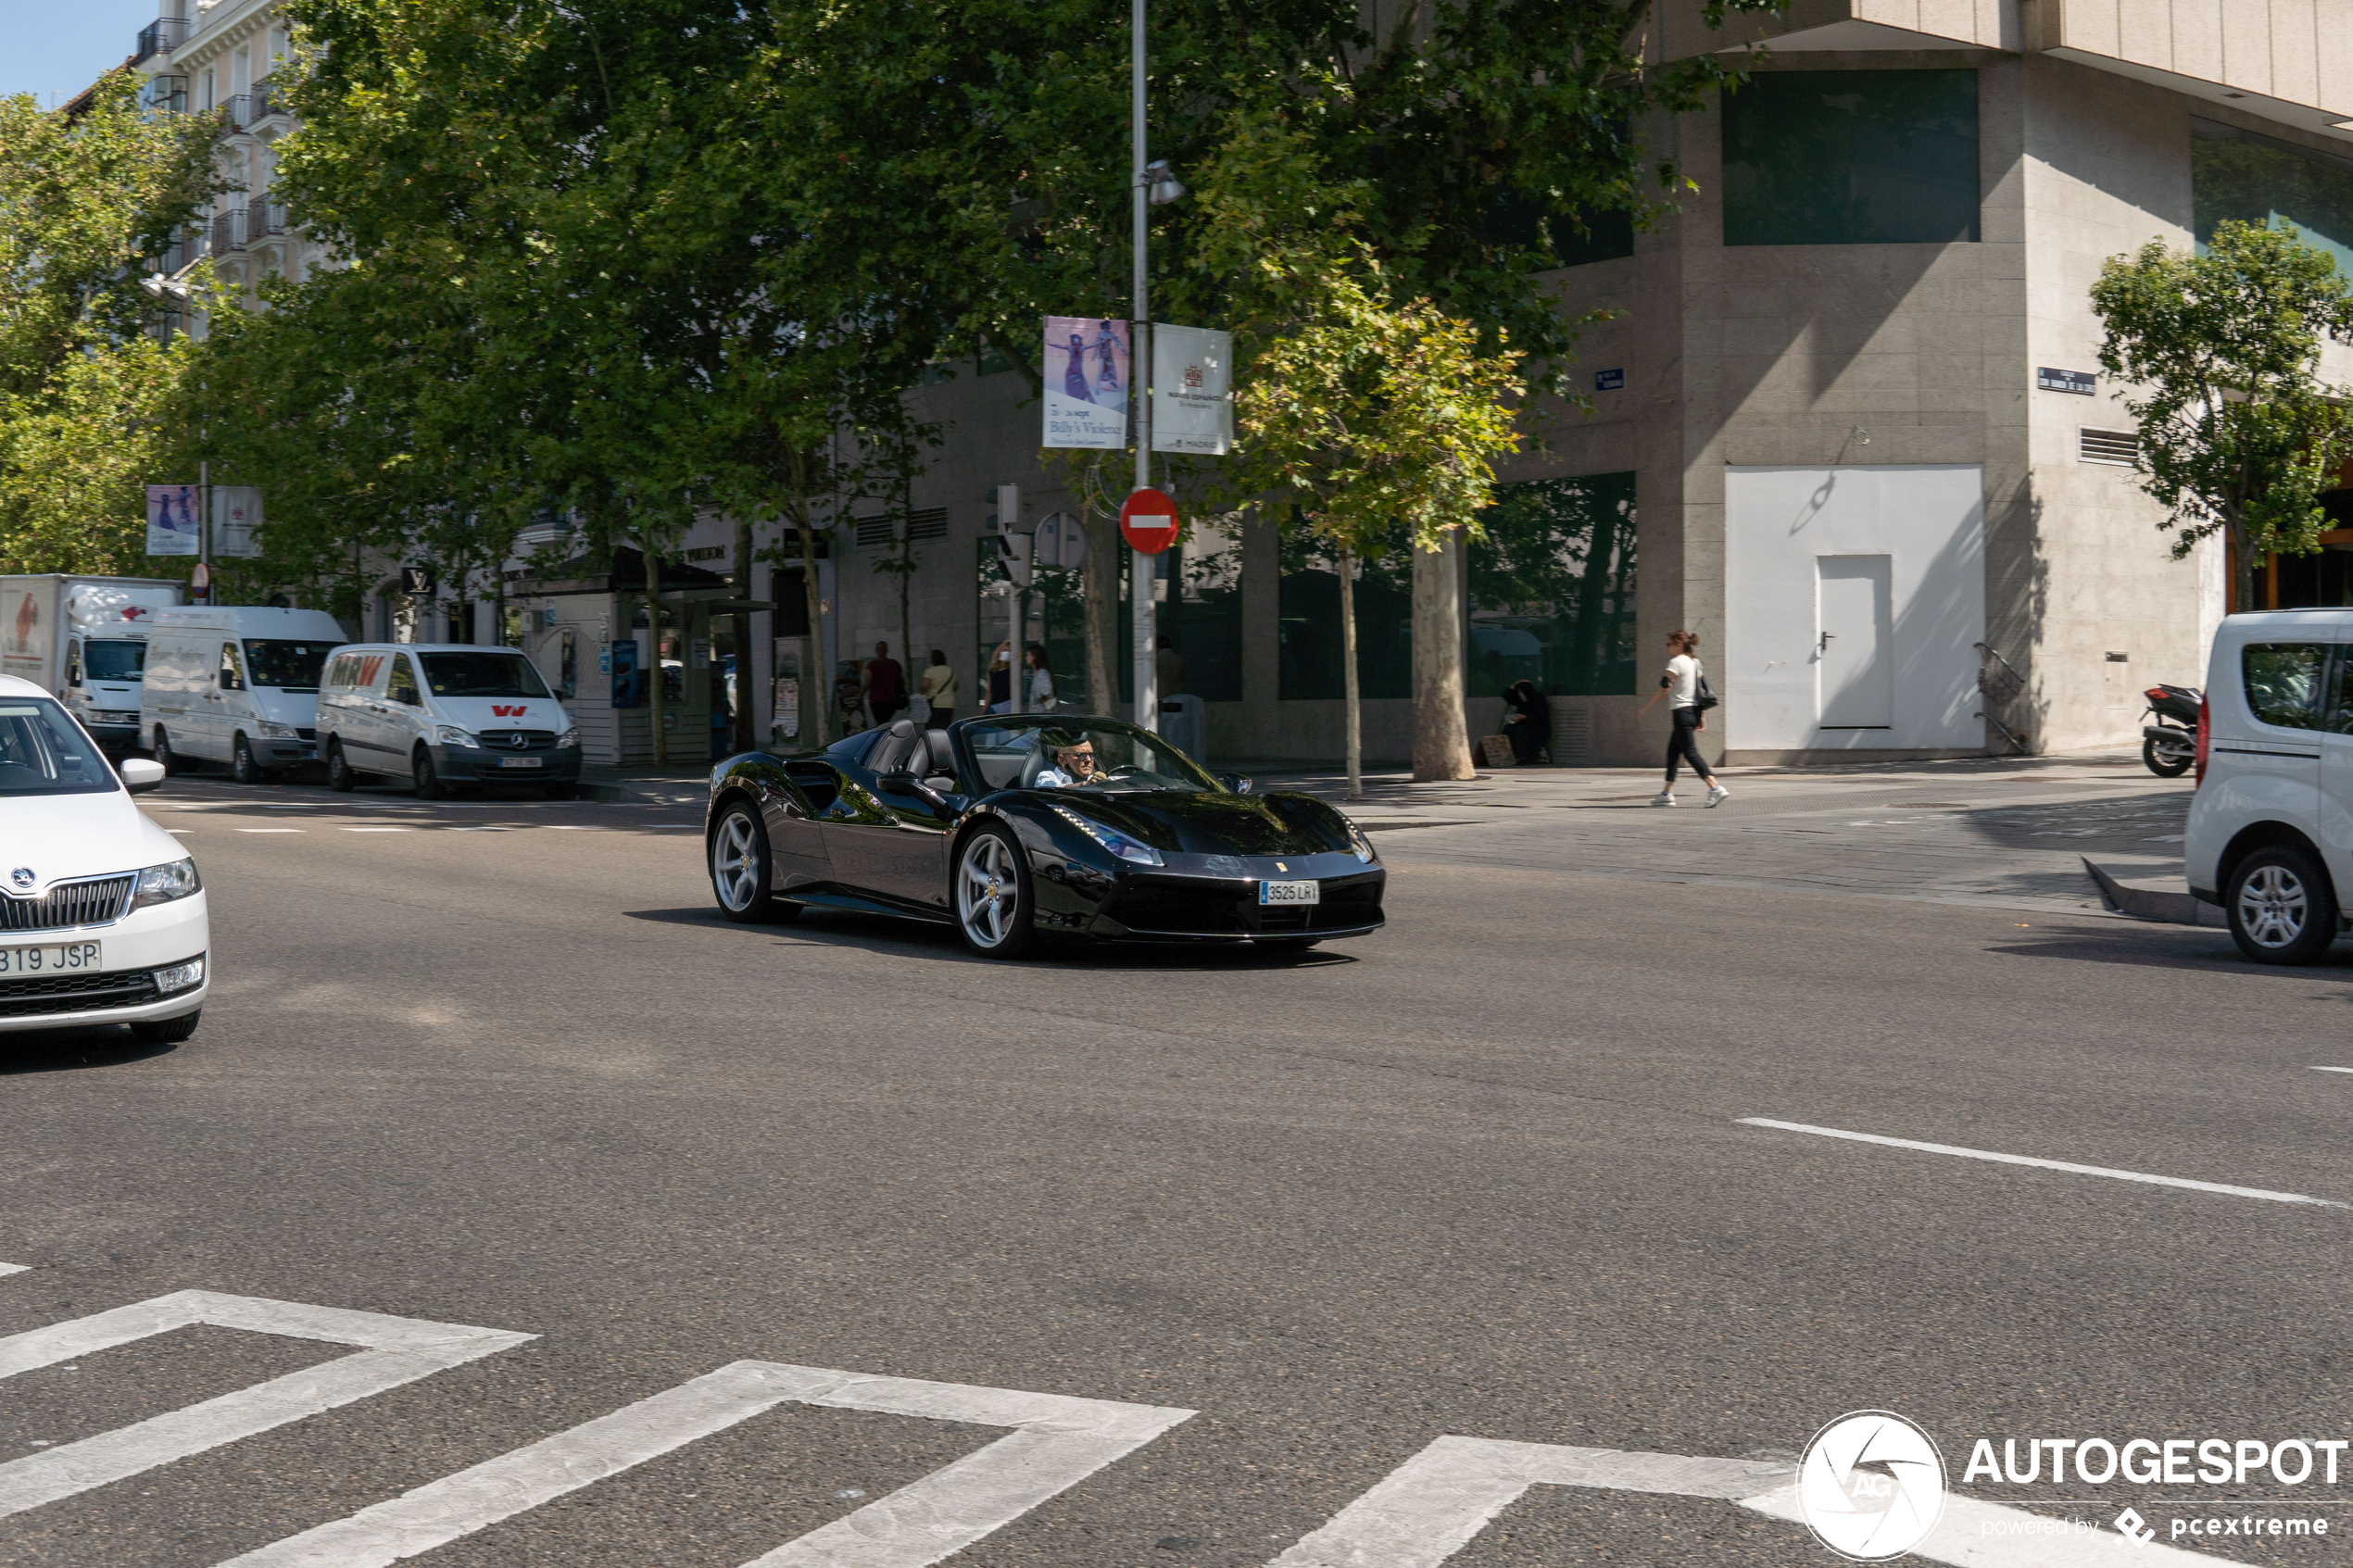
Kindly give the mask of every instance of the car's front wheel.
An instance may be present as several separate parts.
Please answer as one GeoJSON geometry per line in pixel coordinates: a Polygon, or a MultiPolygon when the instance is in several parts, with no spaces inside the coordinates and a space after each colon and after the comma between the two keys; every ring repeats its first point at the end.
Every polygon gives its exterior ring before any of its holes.
{"type": "Polygon", "coordinates": [[[2310,853],[2296,846],[2275,845],[2256,850],[2235,867],[2225,893],[2225,907],[2233,936],[2245,956],[2258,962],[2286,965],[2310,963],[2334,941],[2338,921],[2337,902],[2324,870],[2310,853]]]}
{"type": "Polygon", "coordinates": [[[241,784],[255,784],[271,782],[275,774],[260,765],[253,753],[247,737],[241,734],[235,736],[233,748],[232,771],[234,781],[241,784]]]}
{"type": "Polygon", "coordinates": [[[327,756],[327,783],[331,790],[343,793],[352,792],[359,781],[358,774],[349,765],[340,740],[329,742],[327,756]]]}
{"type": "Polygon", "coordinates": [[[421,745],[415,752],[412,760],[412,783],[415,793],[421,797],[435,800],[447,798],[450,793],[448,786],[441,780],[429,750],[421,745]]]}
{"type": "Polygon", "coordinates": [[[154,733],[153,758],[164,770],[168,777],[185,774],[192,769],[192,763],[176,753],[172,747],[167,732],[159,725],[154,733]]]}
{"type": "Polygon", "coordinates": [[[959,848],[953,879],[958,928],[968,948],[984,957],[1013,958],[1028,951],[1034,944],[1032,884],[1021,850],[1007,829],[990,822],[976,829],[959,848]]]}
{"type": "Polygon", "coordinates": [[[755,808],[740,802],[729,808],[713,830],[710,843],[710,866],[714,895],[724,916],[734,922],[749,923],[799,914],[799,906],[774,898],[771,884],[772,865],[764,826],[755,808]]]}
{"type": "Polygon", "coordinates": [[[196,1032],[201,1015],[201,1008],[178,1017],[163,1020],[135,1022],[129,1025],[135,1039],[145,1044],[175,1043],[187,1040],[196,1032]]]}

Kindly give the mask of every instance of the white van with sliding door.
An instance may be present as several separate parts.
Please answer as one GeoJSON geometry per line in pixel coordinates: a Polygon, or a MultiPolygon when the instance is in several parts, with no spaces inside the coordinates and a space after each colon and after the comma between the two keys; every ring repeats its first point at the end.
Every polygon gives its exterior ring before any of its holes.
{"type": "Polygon", "coordinates": [[[2259,963],[2313,962],[2334,943],[2353,909],[2353,611],[2312,609],[2233,615],[2223,620],[2213,645],[2195,756],[2198,780],[2183,843],[2187,881],[2196,897],[2222,906],[2241,951],[2259,963]]]}
{"type": "Polygon", "coordinates": [[[381,644],[337,648],[325,672],[319,703],[319,738],[331,788],[349,791],[365,776],[406,777],[421,796],[438,799],[455,785],[489,781],[541,784],[550,798],[569,798],[577,793],[582,754],[577,725],[528,659],[516,648],[469,645],[381,644]]]}
{"type": "Polygon", "coordinates": [[[328,653],[346,640],[337,621],[323,611],[258,607],[201,607],[160,611],[149,637],[141,696],[141,739],[169,772],[182,772],[202,760],[228,764],[239,783],[268,783],[282,770],[318,759],[315,734],[318,684],[328,653]]]}

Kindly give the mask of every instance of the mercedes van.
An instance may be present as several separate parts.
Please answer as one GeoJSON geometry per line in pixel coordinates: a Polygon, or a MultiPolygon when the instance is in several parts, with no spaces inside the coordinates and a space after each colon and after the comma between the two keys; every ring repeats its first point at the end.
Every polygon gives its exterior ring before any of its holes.
{"type": "Polygon", "coordinates": [[[178,773],[206,760],[228,764],[238,783],[268,783],[283,769],[317,759],[315,731],[319,679],[328,653],[346,640],[334,618],[319,610],[251,607],[199,607],[159,611],[151,631],[141,696],[141,735],[156,760],[178,773]]]}
{"type": "Polygon", "coordinates": [[[577,793],[582,754],[577,725],[528,659],[518,649],[476,645],[383,644],[348,646],[336,649],[327,667],[319,699],[319,740],[331,788],[347,791],[368,775],[408,777],[420,796],[439,799],[457,784],[488,781],[538,784],[550,798],[569,798],[577,793]]]}
{"type": "Polygon", "coordinates": [[[2194,896],[2222,907],[2241,951],[2259,963],[2307,963],[2320,958],[2345,926],[2347,893],[2353,893],[2353,610],[2312,609],[2241,614],[2225,618],[2213,644],[2195,753],[2197,784],[2184,837],[2185,871],[2194,896]]]}

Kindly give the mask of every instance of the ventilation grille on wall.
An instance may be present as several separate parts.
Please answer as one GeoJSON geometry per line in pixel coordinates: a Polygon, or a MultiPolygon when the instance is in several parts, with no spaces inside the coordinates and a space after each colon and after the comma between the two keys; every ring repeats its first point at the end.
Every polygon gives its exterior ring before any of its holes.
{"type": "Polygon", "coordinates": [[[2079,427],[2079,460],[2083,462],[2132,466],[2137,458],[2137,432],[2079,427]]]}
{"type": "Polygon", "coordinates": [[[1582,707],[1567,707],[1556,704],[1553,706],[1553,726],[1550,748],[1554,763],[1560,766],[1587,766],[1592,763],[1592,752],[1589,712],[1582,707]]]}
{"type": "MultiPolygon", "coordinates": [[[[856,519],[855,529],[856,546],[860,551],[887,549],[895,544],[894,521],[889,516],[856,519]]],[[[948,512],[944,507],[916,510],[908,515],[908,534],[911,542],[942,539],[949,537],[948,512]]]]}

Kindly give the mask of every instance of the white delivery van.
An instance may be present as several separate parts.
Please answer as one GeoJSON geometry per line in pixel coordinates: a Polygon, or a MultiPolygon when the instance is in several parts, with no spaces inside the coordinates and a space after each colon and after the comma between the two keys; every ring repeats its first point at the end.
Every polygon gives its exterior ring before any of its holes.
{"type": "Polygon", "coordinates": [[[2195,897],[2222,906],[2241,951],[2259,963],[2306,963],[2320,958],[2343,929],[2353,882],[2353,609],[2246,613],[2224,619],[2212,647],[2196,753],[2197,784],[2184,836],[2185,872],[2195,897]]]}
{"type": "Polygon", "coordinates": [[[228,763],[239,783],[266,783],[278,770],[317,759],[315,727],[319,680],[329,653],[346,641],[336,620],[322,611],[254,607],[202,607],[162,611],[151,631],[141,709],[141,736],[157,759],[176,773],[204,760],[228,763]]]}
{"type": "Polygon", "coordinates": [[[138,744],[142,676],[146,639],[156,614],[181,603],[181,587],[175,581],[46,574],[0,577],[0,672],[28,680],[57,698],[105,748],[125,750],[138,744]]]}
{"type": "Polygon", "coordinates": [[[537,783],[555,799],[576,795],[582,761],[578,728],[528,659],[517,648],[472,645],[379,644],[337,647],[325,673],[319,702],[319,742],[332,788],[347,791],[367,775],[405,776],[427,798],[442,797],[453,784],[484,781],[537,783]]]}

